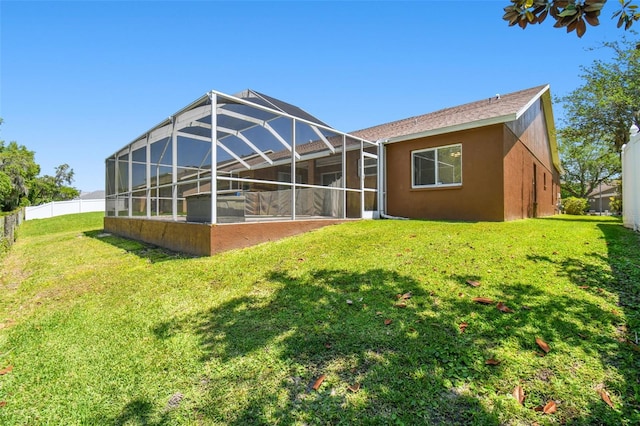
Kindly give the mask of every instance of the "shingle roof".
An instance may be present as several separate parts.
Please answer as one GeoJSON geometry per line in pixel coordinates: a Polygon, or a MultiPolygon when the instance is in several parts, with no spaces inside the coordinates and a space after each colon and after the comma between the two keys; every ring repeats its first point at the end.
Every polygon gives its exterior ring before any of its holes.
{"type": "Polygon", "coordinates": [[[355,136],[372,141],[399,137],[427,132],[440,133],[453,130],[457,127],[471,128],[487,124],[488,121],[494,120],[496,123],[510,121],[516,118],[535,100],[546,90],[548,90],[548,85],[543,85],[507,94],[494,96],[490,98],[429,113],[367,128],[349,133],[355,136]],[[440,128],[443,132],[437,132],[440,128]]]}

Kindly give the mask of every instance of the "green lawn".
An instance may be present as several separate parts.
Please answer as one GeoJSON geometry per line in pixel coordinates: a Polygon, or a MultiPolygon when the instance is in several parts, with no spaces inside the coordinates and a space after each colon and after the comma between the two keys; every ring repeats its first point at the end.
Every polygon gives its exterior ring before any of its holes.
{"type": "Polygon", "coordinates": [[[101,214],[87,214],[24,222],[17,243],[0,261],[0,425],[144,424],[310,424],[574,424],[640,425],[640,351],[636,341],[640,326],[640,237],[611,218],[566,216],[506,223],[464,223],[421,221],[363,221],[331,226],[297,237],[206,258],[184,256],[103,234],[101,214]],[[526,395],[522,405],[511,395],[518,385],[526,395]],[[552,413],[536,412],[552,400],[558,409],[552,413]],[[546,356],[535,340],[541,339],[551,347],[546,356]],[[474,303],[473,297],[491,298],[491,304],[474,303]],[[612,408],[601,398],[604,391],[610,395],[612,408]],[[410,291],[412,297],[397,299],[410,291]]]}

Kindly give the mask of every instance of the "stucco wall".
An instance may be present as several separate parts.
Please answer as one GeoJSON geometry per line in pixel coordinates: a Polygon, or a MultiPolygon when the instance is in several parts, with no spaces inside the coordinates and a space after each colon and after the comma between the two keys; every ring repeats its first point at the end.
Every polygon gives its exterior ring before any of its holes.
{"type": "Polygon", "coordinates": [[[502,142],[503,134],[502,125],[493,125],[478,129],[457,132],[386,145],[387,213],[394,216],[414,218],[435,219],[500,221],[504,220],[503,181],[503,147],[502,142]],[[412,189],[411,166],[411,151],[448,145],[462,143],[462,186],[446,188],[412,189]]]}
{"type": "Polygon", "coordinates": [[[104,222],[105,231],[124,237],[149,243],[175,251],[197,255],[206,256],[234,249],[249,247],[260,243],[277,240],[327,226],[345,222],[345,220],[336,220],[332,219],[320,220],[281,221],[214,225],[167,221],[153,219],[112,217],[105,217],[104,222]]]}
{"type": "Polygon", "coordinates": [[[518,120],[504,126],[504,208],[505,220],[511,220],[532,217],[540,217],[552,215],[557,212],[557,195],[559,191],[559,173],[553,166],[547,130],[542,109],[538,101],[518,120]],[[534,169],[536,175],[534,181],[534,169]]]}
{"type": "Polygon", "coordinates": [[[104,227],[105,231],[124,237],[141,241],[176,251],[197,255],[209,255],[211,251],[211,225],[168,221],[152,219],[113,217],[104,217],[104,227]]]}

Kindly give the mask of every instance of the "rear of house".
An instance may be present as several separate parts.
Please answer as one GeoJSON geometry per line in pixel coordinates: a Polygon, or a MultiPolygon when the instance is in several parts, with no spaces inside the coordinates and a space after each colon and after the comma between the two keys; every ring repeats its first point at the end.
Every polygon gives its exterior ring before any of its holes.
{"type": "Polygon", "coordinates": [[[390,123],[355,132],[357,136],[381,141],[382,150],[381,157],[384,180],[383,214],[418,219],[434,219],[480,221],[503,221],[531,217],[548,216],[558,212],[560,167],[548,85],[533,88],[390,123]]]}

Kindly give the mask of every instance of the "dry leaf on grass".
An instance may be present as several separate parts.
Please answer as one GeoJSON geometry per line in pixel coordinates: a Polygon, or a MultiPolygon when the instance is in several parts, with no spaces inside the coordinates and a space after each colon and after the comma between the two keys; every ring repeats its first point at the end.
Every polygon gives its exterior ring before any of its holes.
{"type": "Polygon", "coordinates": [[[396,297],[397,299],[402,300],[410,299],[412,297],[412,293],[410,292],[408,292],[404,294],[397,294],[396,297]]]}
{"type": "Polygon", "coordinates": [[[0,401],[0,408],[1,408],[7,405],[6,401],[0,401]]]}
{"type": "Polygon", "coordinates": [[[525,399],[525,395],[523,390],[521,386],[519,385],[517,386],[516,386],[512,392],[512,396],[522,405],[525,399]]]}
{"type": "Polygon", "coordinates": [[[358,392],[360,388],[360,384],[358,383],[354,383],[356,384],[350,385],[347,388],[347,389],[352,392],[354,393],[358,392]]]}
{"type": "Polygon", "coordinates": [[[4,375],[12,371],[14,366],[10,365],[6,367],[5,368],[0,370],[0,376],[3,375],[4,375]]]}
{"type": "Polygon", "coordinates": [[[407,306],[408,305],[404,302],[401,302],[394,305],[397,308],[406,308],[407,306]]]}
{"type": "Polygon", "coordinates": [[[390,325],[392,322],[392,320],[390,319],[385,319],[384,322],[385,325],[390,325]]]}
{"type": "Polygon", "coordinates": [[[497,309],[505,313],[510,313],[514,312],[513,310],[507,307],[504,303],[500,302],[498,302],[497,306],[496,304],[497,309]]]}
{"type": "Polygon", "coordinates": [[[612,408],[615,408],[610,398],[610,396],[608,392],[601,386],[603,385],[599,385],[598,393],[599,393],[603,401],[612,408]]]}
{"type": "Polygon", "coordinates": [[[502,362],[501,361],[490,358],[492,359],[487,359],[485,362],[486,365],[498,365],[502,362]]]}
{"type": "Polygon", "coordinates": [[[460,332],[463,333],[464,333],[468,325],[466,322],[462,322],[459,326],[460,332]]]}
{"type": "Polygon", "coordinates": [[[332,346],[332,344],[328,342],[327,342],[325,343],[324,344],[325,348],[330,349],[332,346]]]}
{"type": "Polygon", "coordinates": [[[347,299],[346,302],[348,305],[352,305],[353,303],[353,301],[349,299],[347,299]]]}
{"type": "Polygon", "coordinates": [[[481,285],[480,284],[478,281],[472,280],[467,280],[466,283],[471,286],[473,287],[477,287],[481,285]]]}
{"type": "Polygon", "coordinates": [[[557,407],[556,403],[552,400],[553,401],[549,401],[543,408],[543,413],[546,414],[552,414],[556,412],[557,411],[557,407]]]}
{"type": "Polygon", "coordinates": [[[493,304],[493,300],[489,298],[483,297],[476,297],[472,299],[474,302],[484,304],[493,304]]]}
{"type": "Polygon", "coordinates": [[[321,375],[314,383],[314,384],[312,387],[313,390],[318,390],[321,385],[325,379],[326,377],[326,375],[321,375]]]}
{"type": "Polygon", "coordinates": [[[546,342],[541,339],[536,337],[536,342],[541,349],[545,352],[545,354],[549,352],[550,351],[550,347],[549,346],[546,342]]]}
{"type": "Polygon", "coordinates": [[[587,289],[591,286],[582,285],[584,286],[580,286],[577,288],[583,289],[587,289]]]}

